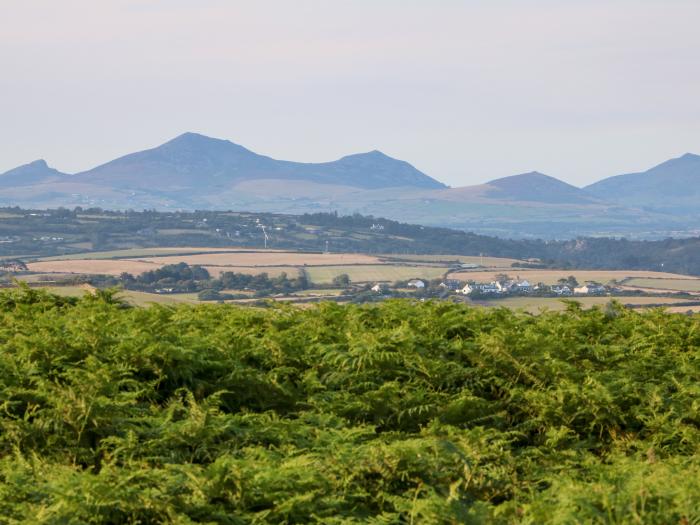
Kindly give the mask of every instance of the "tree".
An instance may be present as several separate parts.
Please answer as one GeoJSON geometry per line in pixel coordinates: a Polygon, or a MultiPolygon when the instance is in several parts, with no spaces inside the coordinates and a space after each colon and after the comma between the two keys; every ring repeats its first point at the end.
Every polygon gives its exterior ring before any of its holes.
{"type": "Polygon", "coordinates": [[[333,278],[332,282],[335,286],[344,288],[348,286],[350,286],[349,285],[351,281],[349,275],[345,273],[343,273],[333,278]]]}

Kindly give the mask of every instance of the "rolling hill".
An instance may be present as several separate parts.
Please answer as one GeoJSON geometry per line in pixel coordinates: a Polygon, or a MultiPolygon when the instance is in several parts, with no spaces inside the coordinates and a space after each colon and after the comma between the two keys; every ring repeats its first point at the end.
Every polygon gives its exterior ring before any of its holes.
{"type": "Polygon", "coordinates": [[[680,157],[666,161],[644,172],[620,175],[604,179],[584,188],[587,192],[602,199],[615,202],[628,206],[640,206],[669,213],[693,213],[697,215],[700,201],[700,155],[688,153],[680,157]]]}
{"type": "Polygon", "coordinates": [[[599,204],[600,200],[583,190],[553,177],[537,172],[532,172],[523,174],[511,176],[494,180],[486,184],[489,188],[486,195],[491,198],[512,201],[521,201],[538,202],[552,204],[575,204],[580,205],[599,204]]]}

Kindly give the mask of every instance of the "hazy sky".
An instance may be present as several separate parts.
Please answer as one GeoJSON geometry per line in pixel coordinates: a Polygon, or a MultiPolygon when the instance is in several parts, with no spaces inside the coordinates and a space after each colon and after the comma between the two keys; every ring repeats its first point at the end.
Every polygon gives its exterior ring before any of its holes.
{"type": "Polygon", "coordinates": [[[700,0],[248,0],[0,0],[0,172],[40,157],[67,173],[83,170],[123,154],[157,145],[187,130],[229,139],[260,153],[287,160],[326,161],[354,152],[380,149],[455,187],[536,169],[579,185],[610,175],[643,169],[688,151],[700,154],[700,0]]]}

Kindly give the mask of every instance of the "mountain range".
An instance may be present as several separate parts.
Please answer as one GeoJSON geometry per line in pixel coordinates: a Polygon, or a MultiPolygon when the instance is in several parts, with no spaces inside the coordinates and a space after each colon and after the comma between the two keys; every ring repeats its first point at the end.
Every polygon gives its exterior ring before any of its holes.
{"type": "Polygon", "coordinates": [[[358,212],[421,224],[445,226],[510,237],[540,237],[559,238],[583,235],[614,235],[647,238],[697,234],[700,228],[700,156],[689,153],[658,165],[647,171],[609,177],[582,189],[537,171],[498,179],[481,185],[450,188],[404,161],[392,158],[378,151],[349,155],[331,162],[305,163],[278,160],[258,154],[231,142],[193,133],[185,133],[155,148],[129,154],[83,172],[72,174],[63,173],[38,160],[0,174],[0,205],[34,207],[76,206],[127,209],[222,209],[298,213],[336,210],[342,213],[358,212]]]}

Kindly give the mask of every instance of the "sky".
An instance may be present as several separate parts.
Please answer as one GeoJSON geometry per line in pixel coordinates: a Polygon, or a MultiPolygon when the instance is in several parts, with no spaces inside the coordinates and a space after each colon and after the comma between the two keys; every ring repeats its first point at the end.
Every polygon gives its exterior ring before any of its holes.
{"type": "Polygon", "coordinates": [[[76,173],[130,152],[153,147],[188,130],[232,141],[278,159],[313,162],[332,160],[348,154],[379,149],[454,187],[482,183],[495,178],[537,170],[581,186],[611,175],[642,170],[687,152],[700,153],[700,1],[692,0],[63,0],[0,0],[0,172],[42,157],[62,172],[76,173]]]}

